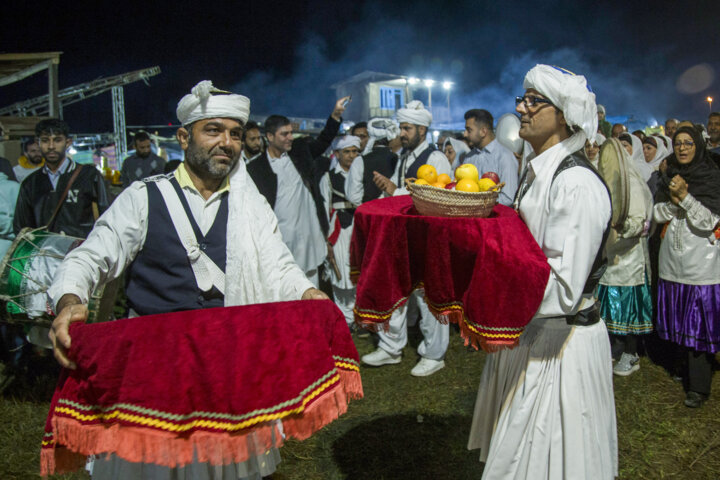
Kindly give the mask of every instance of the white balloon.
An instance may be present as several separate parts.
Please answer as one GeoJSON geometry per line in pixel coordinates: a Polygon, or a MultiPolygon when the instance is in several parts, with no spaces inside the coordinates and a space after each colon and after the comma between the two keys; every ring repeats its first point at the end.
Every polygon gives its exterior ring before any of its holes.
{"type": "Polygon", "coordinates": [[[520,154],[523,150],[523,139],[519,138],[520,120],[514,113],[506,113],[499,118],[496,128],[496,139],[504,146],[515,153],[520,154]]]}

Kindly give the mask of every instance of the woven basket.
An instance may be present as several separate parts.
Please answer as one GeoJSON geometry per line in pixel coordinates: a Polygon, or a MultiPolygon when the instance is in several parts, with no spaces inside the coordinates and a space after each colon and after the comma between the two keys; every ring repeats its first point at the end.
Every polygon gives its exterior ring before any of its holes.
{"type": "Polygon", "coordinates": [[[448,217],[488,217],[497,203],[499,192],[505,184],[501,183],[495,186],[492,190],[484,192],[467,192],[444,189],[427,185],[414,185],[414,179],[406,179],[406,183],[416,209],[421,215],[448,217]]]}

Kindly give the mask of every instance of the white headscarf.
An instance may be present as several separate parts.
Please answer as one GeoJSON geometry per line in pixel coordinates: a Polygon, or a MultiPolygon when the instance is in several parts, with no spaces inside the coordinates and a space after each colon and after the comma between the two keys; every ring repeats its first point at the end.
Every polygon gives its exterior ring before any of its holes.
{"type": "Polygon", "coordinates": [[[585,77],[557,67],[539,64],[532,68],[526,75],[523,85],[525,89],[535,89],[549,99],[556,107],[562,111],[565,119],[575,132],[569,139],[568,148],[574,152],[583,148],[587,138],[593,138],[597,131],[598,124],[597,111],[595,96],[588,87],[585,77]]]}
{"type": "Polygon", "coordinates": [[[445,141],[443,147],[443,151],[449,142],[453,147],[453,148],[456,153],[453,163],[451,167],[453,170],[460,165],[459,161],[460,161],[461,154],[467,153],[470,149],[466,143],[460,140],[451,137],[447,137],[445,141]]]}
{"type": "Polygon", "coordinates": [[[245,124],[249,118],[250,108],[250,100],[246,97],[216,89],[209,80],[203,80],[191,89],[191,93],[184,96],[177,105],[176,113],[179,120],[184,127],[202,119],[213,118],[229,118],[238,120],[245,124]]]}
{"type": "Polygon", "coordinates": [[[433,117],[431,113],[426,109],[421,101],[415,100],[408,103],[405,108],[399,109],[397,112],[397,118],[399,123],[408,123],[416,125],[428,127],[431,125],[433,117]]]}
{"type": "MultiPolygon", "coordinates": [[[[652,172],[658,169],[660,164],[664,158],[668,156],[671,152],[665,145],[661,138],[655,138],[657,145],[657,149],[655,154],[652,160],[646,163],[652,168],[652,172]]],[[[671,140],[667,145],[672,146],[671,140]]]]}
{"type": "Polygon", "coordinates": [[[373,118],[368,123],[368,133],[371,138],[378,140],[382,139],[393,140],[399,136],[399,127],[392,119],[386,118],[373,118]]]}
{"type": "Polygon", "coordinates": [[[360,147],[360,138],[356,136],[350,135],[344,135],[337,140],[334,150],[343,150],[350,147],[354,146],[359,149],[360,147]]]}
{"type": "Polygon", "coordinates": [[[644,178],[646,183],[649,179],[653,169],[645,162],[642,141],[635,135],[630,134],[632,142],[632,153],[631,157],[633,165],[639,174],[644,178]]]}
{"type": "Polygon", "coordinates": [[[596,133],[594,139],[594,143],[598,145],[598,146],[602,146],[605,142],[607,140],[605,136],[604,135],[600,133],[596,133]]]}

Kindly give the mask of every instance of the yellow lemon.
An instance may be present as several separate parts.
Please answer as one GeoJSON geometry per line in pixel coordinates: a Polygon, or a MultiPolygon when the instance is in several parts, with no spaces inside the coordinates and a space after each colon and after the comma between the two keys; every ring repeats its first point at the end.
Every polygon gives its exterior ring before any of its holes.
{"type": "Polygon", "coordinates": [[[479,187],[477,182],[470,179],[461,179],[456,183],[455,189],[459,191],[470,192],[480,192],[479,187]]]}
{"type": "Polygon", "coordinates": [[[479,177],[479,173],[476,167],[473,164],[467,163],[463,164],[456,168],[455,173],[455,178],[459,181],[463,179],[469,179],[475,181],[477,181],[479,177]]]}
{"type": "Polygon", "coordinates": [[[425,165],[420,166],[417,173],[417,177],[426,181],[431,184],[437,180],[437,171],[433,166],[428,164],[423,164],[425,165]]]}
{"type": "Polygon", "coordinates": [[[437,182],[441,183],[444,185],[446,185],[452,181],[452,180],[448,174],[443,173],[443,174],[438,175],[437,180],[437,182]]]}
{"type": "Polygon", "coordinates": [[[479,191],[484,192],[489,190],[497,184],[491,179],[489,178],[482,178],[476,183],[478,183],[479,191]]]}
{"type": "Polygon", "coordinates": [[[429,184],[426,180],[422,179],[418,179],[413,183],[416,185],[429,185],[429,184]]]}

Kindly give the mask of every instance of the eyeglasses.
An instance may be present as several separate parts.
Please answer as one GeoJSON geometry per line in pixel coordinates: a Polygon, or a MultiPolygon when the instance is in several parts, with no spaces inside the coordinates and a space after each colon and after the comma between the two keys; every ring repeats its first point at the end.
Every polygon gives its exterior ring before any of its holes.
{"type": "Polygon", "coordinates": [[[695,146],[695,143],[691,141],[679,141],[674,143],[674,148],[675,148],[679,149],[683,147],[692,148],[695,146]]]}
{"type": "Polygon", "coordinates": [[[517,96],[515,99],[516,107],[522,103],[529,108],[536,106],[538,104],[546,104],[553,105],[552,102],[547,99],[540,98],[535,96],[527,95],[523,96],[517,96]]]}

